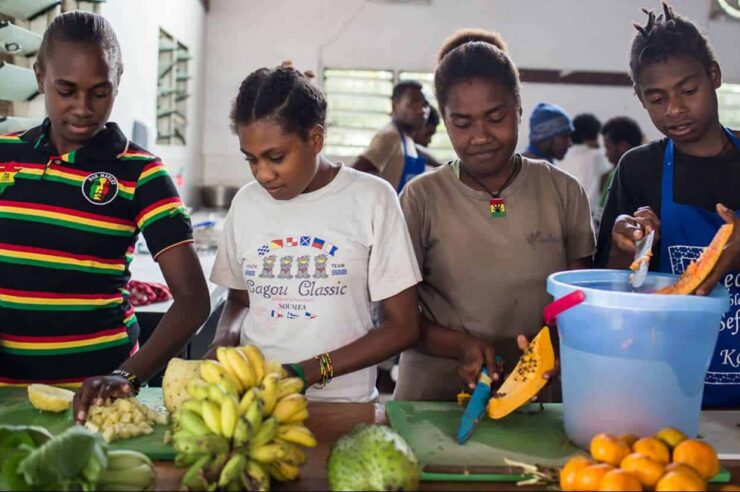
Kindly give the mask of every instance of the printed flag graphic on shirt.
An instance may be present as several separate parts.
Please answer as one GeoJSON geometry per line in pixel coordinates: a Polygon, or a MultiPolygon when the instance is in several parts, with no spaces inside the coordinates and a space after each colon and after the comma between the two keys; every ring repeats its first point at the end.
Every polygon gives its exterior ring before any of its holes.
{"type": "Polygon", "coordinates": [[[266,245],[264,245],[258,248],[258,252],[259,256],[263,256],[269,252],[270,250],[270,248],[266,245]]]}
{"type": "Polygon", "coordinates": [[[270,242],[270,248],[273,250],[279,249],[283,247],[283,240],[281,239],[275,239],[270,242]]]}
{"type": "Polygon", "coordinates": [[[321,249],[323,249],[325,241],[324,240],[317,237],[315,237],[311,246],[314,248],[321,249]]]}
{"type": "Polygon", "coordinates": [[[328,242],[325,242],[323,249],[325,252],[332,256],[334,256],[338,250],[338,247],[328,242]]]}
{"type": "Polygon", "coordinates": [[[311,237],[309,236],[301,236],[300,239],[300,246],[310,246],[311,244],[311,237]]]}
{"type": "Polygon", "coordinates": [[[289,237],[286,239],[286,247],[298,247],[299,245],[299,238],[289,237]]]}
{"type": "Polygon", "coordinates": [[[490,213],[492,217],[506,217],[506,211],[505,204],[504,200],[499,198],[495,199],[491,198],[490,201],[490,213]]]}

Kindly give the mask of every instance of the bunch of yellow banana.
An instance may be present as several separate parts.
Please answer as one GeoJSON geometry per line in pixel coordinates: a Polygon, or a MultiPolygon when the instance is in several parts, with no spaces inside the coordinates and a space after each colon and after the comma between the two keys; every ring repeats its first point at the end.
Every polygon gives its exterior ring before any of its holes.
{"type": "Polygon", "coordinates": [[[215,487],[221,490],[269,490],[271,477],[282,482],[296,479],[307,458],[299,446],[314,447],[317,443],[313,433],[302,424],[308,418],[307,401],[302,394],[303,382],[298,378],[289,378],[277,361],[266,361],[258,348],[253,346],[238,347],[222,347],[217,350],[217,361],[203,361],[200,367],[200,378],[190,380],[187,389],[189,397],[173,417],[173,443],[177,453],[175,465],[188,468],[183,480],[183,488],[189,490],[211,490],[215,487]]]}

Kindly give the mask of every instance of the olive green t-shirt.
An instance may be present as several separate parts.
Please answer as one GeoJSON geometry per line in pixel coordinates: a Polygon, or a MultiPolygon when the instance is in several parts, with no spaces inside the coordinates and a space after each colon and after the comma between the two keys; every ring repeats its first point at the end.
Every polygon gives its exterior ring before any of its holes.
{"type": "MultiPolygon", "coordinates": [[[[441,326],[465,332],[494,343],[498,353],[504,357],[509,370],[514,366],[521,352],[516,347],[517,334],[534,335],[542,326],[542,309],[552,299],[546,292],[546,279],[549,274],[566,269],[569,261],[592,256],[596,247],[587,197],[582,187],[573,177],[544,161],[523,157],[520,173],[500,195],[505,201],[506,217],[492,217],[489,206],[490,194],[472,189],[461,182],[457,163],[443,166],[417,178],[408,184],[400,198],[423,278],[419,286],[420,303],[424,315],[441,326]]],[[[407,400],[452,400],[462,387],[457,371],[458,361],[431,356],[412,348],[402,354],[394,399],[407,400]]]]}

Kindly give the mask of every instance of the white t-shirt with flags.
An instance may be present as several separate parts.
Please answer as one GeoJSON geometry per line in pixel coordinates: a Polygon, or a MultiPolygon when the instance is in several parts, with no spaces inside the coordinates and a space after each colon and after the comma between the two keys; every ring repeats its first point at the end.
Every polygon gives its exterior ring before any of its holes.
{"type": "MultiPolygon", "coordinates": [[[[241,344],[256,344],[267,356],[283,363],[294,363],[340,348],[360,338],[373,329],[372,304],[393,296],[418,283],[421,278],[406,224],[395,191],[382,179],[342,166],[333,180],[322,188],[287,201],[274,200],[256,181],[247,185],[235,196],[227,216],[211,278],[213,282],[230,288],[249,291],[250,309],[242,327],[241,344]]],[[[337,377],[324,389],[310,388],[307,394],[310,399],[325,401],[369,401],[376,398],[376,367],[372,367],[337,377]]]]}

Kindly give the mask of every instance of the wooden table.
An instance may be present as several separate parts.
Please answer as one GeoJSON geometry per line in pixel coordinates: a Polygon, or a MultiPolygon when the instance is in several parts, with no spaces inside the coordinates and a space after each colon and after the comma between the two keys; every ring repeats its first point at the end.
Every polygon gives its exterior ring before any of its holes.
{"type": "MultiPolygon", "coordinates": [[[[362,422],[383,424],[387,423],[384,405],[364,403],[309,403],[310,416],[306,424],[314,433],[319,443],[317,447],[306,450],[308,461],[302,469],[300,478],[296,481],[284,483],[273,482],[272,489],[277,490],[296,491],[319,490],[329,490],[326,474],[326,463],[330,450],[330,446],[357,424],[362,422]]],[[[510,490],[514,485],[510,483],[445,482],[420,482],[420,490],[434,491],[441,490],[510,490]]],[[[172,462],[156,462],[158,476],[156,491],[172,490],[179,490],[181,478],[185,470],[175,468],[172,462]]],[[[734,483],[740,481],[740,461],[728,461],[721,464],[731,472],[734,483]]]]}

